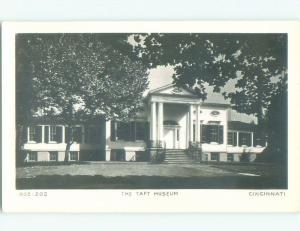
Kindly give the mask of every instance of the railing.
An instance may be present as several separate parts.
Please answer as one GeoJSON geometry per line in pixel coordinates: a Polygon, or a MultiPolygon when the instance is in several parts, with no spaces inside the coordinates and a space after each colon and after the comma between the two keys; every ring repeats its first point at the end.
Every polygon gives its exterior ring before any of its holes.
{"type": "Polygon", "coordinates": [[[163,141],[150,141],[148,145],[148,152],[149,150],[150,159],[151,163],[160,163],[164,161],[165,160],[166,152],[166,143],[163,141]]]}
{"type": "Polygon", "coordinates": [[[189,145],[188,149],[186,151],[188,156],[189,156],[193,159],[200,162],[201,160],[202,162],[202,146],[200,142],[190,142],[189,145]]]}

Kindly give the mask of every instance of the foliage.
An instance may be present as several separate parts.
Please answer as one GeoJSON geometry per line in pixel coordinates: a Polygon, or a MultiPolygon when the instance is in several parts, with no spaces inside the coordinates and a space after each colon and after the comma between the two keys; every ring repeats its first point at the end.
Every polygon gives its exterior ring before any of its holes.
{"type": "Polygon", "coordinates": [[[206,83],[214,87],[214,92],[220,92],[225,85],[230,81],[235,86],[235,90],[231,92],[223,92],[224,98],[229,98],[235,109],[240,112],[257,115],[261,122],[263,112],[268,106],[272,96],[278,87],[278,83],[286,82],[286,78],[280,78],[281,71],[287,71],[287,36],[284,34],[207,34],[188,33],[184,34],[159,34],[137,35],[134,37],[139,44],[135,50],[137,54],[151,68],[160,65],[170,65],[174,67],[175,73],[173,77],[175,83],[180,86],[186,86],[194,88],[200,97],[204,100],[207,95],[205,88],[206,83]]]}
{"type": "Polygon", "coordinates": [[[65,122],[70,128],[67,132],[71,140],[67,140],[67,150],[72,143],[72,124],[86,121],[103,116],[107,119],[126,119],[132,117],[142,108],[142,95],[148,85],[146,68],[128,55],[130,47],[126,41],[127,35],[122,35],[78,34],[19,34],[16,39],[17,49],[17,60],[16,64],[17,82],[17,122],[23,122],[34,116],[46,116],[53,119],[59,119],[65,122]]]}
{"type": "Polygon", "coordinates": [[[36,112],[40,109],[43,109],[43,114],[50,115],[58,115],[69,121],[85,120],[100,115],[105,114],[107,119],[116,118],[122,118],[132,116],[139,109],[141,96],[148,84],[146,70],[139,62],[134,62],[127,56],[123,55],[113,47],[101,41],[97,35],[83,34],[68,34],[38,35],[20,35],[18,42],[20,42],[22,48],[19,52],[22,59],[17,62],[17,78],[23,79],[20,83],[28,83],[25,89],[20,85],[16,88],[24,94],[30,92],[30,97],[25,97],[21,99],[25,100],[30,99],[31,107],[26,106],[36,112]],[[23,68],[24,62],[28,65],[23,68]],[[27,72],[23,72],[26,67],[27,72]]]}

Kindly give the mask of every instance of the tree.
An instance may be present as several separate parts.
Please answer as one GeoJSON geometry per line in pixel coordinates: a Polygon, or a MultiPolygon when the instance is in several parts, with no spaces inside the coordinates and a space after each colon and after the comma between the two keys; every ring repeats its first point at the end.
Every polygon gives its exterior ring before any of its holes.
{"type": "Polygon", "coordinates": [[[255,114],[258,118],[258,122],[260,125],[263,121],[264,110],[267,109],[271,99],[278,88],[278,84],[281,84],[287,80],[281,77],[282,72],[286,74],[287,68],[287,38],[286,34],[193,34],[188,33],[186,34],[163,34],[135,35],[137,44],[135,51],[151,69],[159,65],[170,65],[174,67],[175,73],[173,77],[175,83],[180,86],[185,86],[193,88],[203,100],[206,99],[207,93],[205,89],[206,83],[213,86],[215,92],[220,92],[230,79],[235,86],[235,91],[231,92],[223,92],[224,98],[229,98],[234,108],[239,112],[250,114],[255,114]]]}
{"type": "Polygon", "coordinates": [[[142,107],[142,95],[148,84],[146,68],[138,62],[131,59],[126,53],[127,49],[125,35],[115,35],[112,41],[108,42],[107,35],[91,34],[19,34],[17,38],[17,64],[16,68],[17,78],[17,121],[21,123],[33,117],[43,116],[55,120],[64,121],[66,126],[66,143],[65,160],[67,161],[73,139],[74,124],[105,116],[106,120],[113,119],[125,120],[134,116],[142,107]]]}
{"type": "Polygon", "coordinates": [[[269,136],[268,139],[269,144],[266,150],[266,154],[264,158],[270,161],[271,160],[276,162],[280,162],[285,168],[287,163],[288,141],[288,131],[287,127],[288,121],[288,103],[287,96],[288,98],[287,85],[283,83],[278,89],[276,93],[272,98],[266,116],[266,129],[269,136]]]}

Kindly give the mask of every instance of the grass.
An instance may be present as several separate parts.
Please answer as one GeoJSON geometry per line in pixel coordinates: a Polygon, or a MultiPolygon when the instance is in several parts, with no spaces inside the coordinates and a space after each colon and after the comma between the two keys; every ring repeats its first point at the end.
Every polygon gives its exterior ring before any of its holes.
{"type": "Polygon", "coordinates": [[[238,176],[210,177],[192,177],[188,178],[180,177],[141,176],[110,177],[96,176],[74,176],[68,175],[62,176],[56,175],[48,176],[42,175],[34,178],[23,178],[17,179],[17,189],[285,189],[287,186],[286,181],[281,178],[273,177],[260,177],[238,176]]]}
{"type": "Polygon", "coordinates": [[[17,189],[283,189],[287,188],[286,172],[281,166],[273,164],[252,164],[236,163],[232,164],[228,163],[209,163],[194,165],[175,165],[139,163],[111,163],[95,162],[91,163],[54,166],[30,166],[17,168],[17,174],[16,185],[17,189]],[[253,176],[241,175],[240,173],[254,174],[259,176],[253,176]]]}

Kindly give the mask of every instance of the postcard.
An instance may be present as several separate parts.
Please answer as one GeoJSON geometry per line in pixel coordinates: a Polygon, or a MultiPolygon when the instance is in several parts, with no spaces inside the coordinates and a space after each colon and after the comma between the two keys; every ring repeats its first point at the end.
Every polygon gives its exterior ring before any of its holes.
{"type": "Polygon", "coordinates": [[[3,211],[8,212],[295,212],[300,210],[300,172],[298,107],[299,91],[300,27],[297,21],[207,21],[117,22],[3,22],[2,27],[2,153],[3,211]]]}

